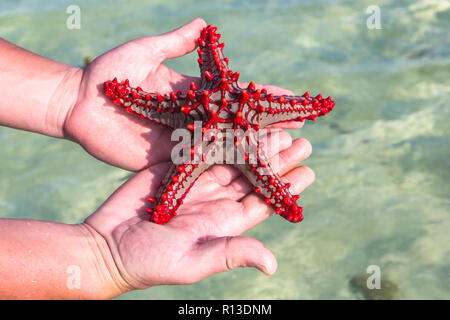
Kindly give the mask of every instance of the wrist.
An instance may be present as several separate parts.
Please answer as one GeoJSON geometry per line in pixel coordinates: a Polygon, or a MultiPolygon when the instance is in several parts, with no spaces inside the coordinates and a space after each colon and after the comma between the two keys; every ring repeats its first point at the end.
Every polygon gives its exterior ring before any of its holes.
{"type": "Polygon", "coordinates": [[[87,298],[102,299],[110,299],[116,297],[133,289],[123,278],[118,268],[117,267],[106,239],[93,228],[85,223],[83,223],[73,226],[78,228],[83,235],[83,245],[90,254],[86,254],[87,259],[88,269],[93,271],[95,273],[91,276],[92,282],[89,286],[89,293],[87,298]]]}
{"type": "Polygon", "coordinates": [[[49,132],[52,132],[51,136],[62,138],[66,138],[65,129],[65,124],[69,117],[77,101],[84,70],[83,68],[79,68],[67,65],[56,88],[50,98],[47,107],[46,127],[49,132]]]}

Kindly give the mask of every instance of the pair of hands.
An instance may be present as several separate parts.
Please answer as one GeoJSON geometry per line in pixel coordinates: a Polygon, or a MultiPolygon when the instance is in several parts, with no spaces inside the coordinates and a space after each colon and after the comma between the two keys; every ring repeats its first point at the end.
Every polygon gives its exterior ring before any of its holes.
{"type": "MultiPolygon", "coordinates": [[[[170,163],[170,152],[173,145],[170,141],[170,129],[128,116],[106,99],[101,88],[104,81],[117,76],[118,80],[128,78],[133,85],[140,86],[149,91],[160,92],[187,90],[191,80],[199,84],[200,78],[179,74],[162,64],[163,60],[185,55],[195,49],[198,36],[205,23],[202,19],[195,19],[187,25],[165,34],[137,39],[124,44],[100,56],[82,71],[78,98],[69,111],[64,124],[64,136],[78,143],[93,156],[105,162],[125,169],[139,172],[119,188],[99,209],[86,219],[84,225],[104,238],[108,244],[115,266],[128,289],[140,289],[163,284],[184,284],[196,282],[210,275],[237,267],[255,267],[269,275],[276,271],[277,265],[275,257],[262,243],[254,239],[239,235],[265,220],[273,210],[254,192],[251,187],[231,166],[217,165],[201,175],[187,196],[176,217],[164,225],[149,223],[145,215],[146,198],[156,192],[157,185],[166,173],[170,163]]],[[[278,150],[265,150],[270,157],[279,157],[279,167],[273,168],[290,184],[292,193],[299,193],[314,181],[314,172],[307,167],[296,166],[311,154],[311,146],[305,138],[292,141],[290,135],[281,129],[302,127],[300,123],[291,122],[271,129],[268,139],[277,139],[278,150]]],[[[275,94],[293,94],[289,91],[272,86],[263,86],[275,94]]]]}

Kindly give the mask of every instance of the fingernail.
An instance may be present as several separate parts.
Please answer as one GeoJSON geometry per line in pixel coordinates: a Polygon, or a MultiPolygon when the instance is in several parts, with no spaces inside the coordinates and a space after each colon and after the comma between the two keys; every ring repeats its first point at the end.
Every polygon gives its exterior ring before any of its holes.
{"type": "Polygon", "coordinates": [[[257,264],[253,266],[258,269],[260,271],[266,274],[270,274],[269,270],[267,266],[262,264],[257,264]]]}

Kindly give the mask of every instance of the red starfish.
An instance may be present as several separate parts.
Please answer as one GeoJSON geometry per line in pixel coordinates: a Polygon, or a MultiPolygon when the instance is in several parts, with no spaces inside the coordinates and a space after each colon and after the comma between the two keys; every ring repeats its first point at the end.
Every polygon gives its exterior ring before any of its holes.
{"type": "Polygon", "coordinates": [[[183,128],[194,131],[197,124],[201,124],[201,132],[205,133],[209,130],[214,130],[213,134],[207,134],[209,140],[191,141],[191,155],[188,160],[181,164],[173,164],[160,185],[155,198],[149,197],[150,206],[147,210],[150,220],[159,224],[166,223],[175,215],[185,196],[201,173],[208,169],[213,164],[210,160],[218,155],[225,155],[227,159],[232,158],[231,163],[238,168],[253,186],[255,191],[265,198],[266,203],[274,206],[275,212],[291,222],[298,222],[303,219],[302,208],[297,206],[298,195],[294,196],[290,193],[289,188],[271,168],[264,154],[257,145],[257,131],[271,124],[294,120],[302,121],[306,119],[312,120],[331,111],[335,104],[330,97],[323,99],[321,94],[311,98],[307,92],[301,96],[277,96],[268,93],[265,89],[257,90],[253,81],[244,90],[237,85],[239,74],[228,69],[228,59],[223,56],[224,43],[219,43],[220,35],[215,27],[208,26],[202,30],[198,42],[199,66],[201,70],[201,84],[199,89],[192,81],[190,88],[186,93],[174,92],[163,95],[156,93],[147,93],[139,87],[135,88],[130,87],[128,79],[119,84],[117,79],[105,82],[104,89],[107,95],[118,105],[122,106],[127,111],[140,117],[174,129],[183,128]],[[217,139],[217,133],[224,133],[230,129],[234,131],[234,144],[226,144],[225,140],[217,139]],[[248,154],[252,148],[257,151],[255,155],[248,154]],[[235,159],[243,153],[243,162],[235,159]],[[245,135],[236,134],[239,128],[245,135]],[[195,157],[200,152],[201,158],[195,157]]]}

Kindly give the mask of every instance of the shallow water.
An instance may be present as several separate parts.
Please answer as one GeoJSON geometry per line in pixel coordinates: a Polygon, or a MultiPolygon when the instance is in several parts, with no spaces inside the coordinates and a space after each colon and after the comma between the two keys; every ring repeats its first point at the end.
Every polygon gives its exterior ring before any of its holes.
{"type": "MultiPolygon", "coordinates": [[[[25,1],[1,0],[0,5],[0,36],[39,54],[73,65],[82,65],[84,56],[96,56],[116,45],[136,37],[165,32],[198,16],[220,28],[232,69],[240,71],[242,79],[274,84],[301,93],[307,90],[314,94],[321,92],[336,99],[336,108],[331,114],[292,133],[293,137],[306,137],[313,144],[313,155],[304,163],[314,169],[317,179],[302,195],[305,218],[301,224],[294,225],[274,216],[246,234],[263,241],[276,255],[280,267],[274,276],[267,277],[252,269],[241,269],[216,275],[195,285],[159,287],[127,294],[121,298],[172,299],[257,299],[362,298],[361,294],[351,288],[351,279],[365,274],[368,265],[379,265],[383,277],[397,286],[396,298],[450,298],[450,109],[449,105],[450,89],[450,2],[434,0],[402,1],[378,1],[381,11],[381,29],[368,30],[366,9],[374,1],[274,1],[169,1],[77,1],[81,8],[81,30],[67,30],[66,25],[66,9],[73,1],[25,1]]],[[[93,211],[125,180],[129,173],[96,161],[72,143],[0,127],[0,212],[2,217],[31,218],[70,223],[80,222],[93,211]]],[[[198,74],[195,54],[167,63],[182,73],[198,74]]]]}

